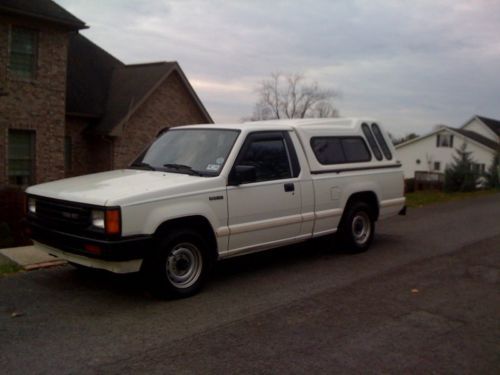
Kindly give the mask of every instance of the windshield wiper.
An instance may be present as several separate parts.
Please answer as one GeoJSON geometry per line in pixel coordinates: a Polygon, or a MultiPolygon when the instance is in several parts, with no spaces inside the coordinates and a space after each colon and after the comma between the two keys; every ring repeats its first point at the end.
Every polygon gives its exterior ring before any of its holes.
{"type": "Polygon", "coordinates": [[[180,164],[166,163],[168,164],[163,164],[163,167],[171,169],[173,169],[180,172],[181,173],[187,173],[193,175],[200,176],[204,176],[201,172],[194,170],[191,166],[180,164]]]}
{"type": "Polygon", "coordinates": [[[156,168],[149,164],[144,162],[136,162],[138,163],[134,163],[129,167],[132,167],[140,169],[156,170],[156,168]]]}

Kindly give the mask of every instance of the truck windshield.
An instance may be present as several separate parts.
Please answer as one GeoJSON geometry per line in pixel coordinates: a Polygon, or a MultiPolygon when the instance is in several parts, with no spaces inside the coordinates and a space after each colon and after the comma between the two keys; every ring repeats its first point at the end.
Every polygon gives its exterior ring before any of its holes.
{"type": "Polygon", "coordinates": [[[164,171],[204,176],[218,176],[226,160],[239,133],[237,130],[213,129],[171,129],[155,140],[152,144],[130,167],[133,168],[164,171]]]}

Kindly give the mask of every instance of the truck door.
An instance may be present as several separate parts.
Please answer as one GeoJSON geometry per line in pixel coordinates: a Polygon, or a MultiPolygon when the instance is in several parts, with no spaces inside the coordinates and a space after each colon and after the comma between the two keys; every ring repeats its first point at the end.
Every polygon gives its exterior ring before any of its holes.
{"type": "Polygon", "coordinates": [[[293,145],[287,132],[256,132],[248,135],[246,140],[234,164],[229,177],[227,192],[228,201],[229,253],[233,252],[237,253],[255,250],[290,240],[298,236],[301,228],[301,194],[298,176],[300,171],[300,167],[293,145]]]}

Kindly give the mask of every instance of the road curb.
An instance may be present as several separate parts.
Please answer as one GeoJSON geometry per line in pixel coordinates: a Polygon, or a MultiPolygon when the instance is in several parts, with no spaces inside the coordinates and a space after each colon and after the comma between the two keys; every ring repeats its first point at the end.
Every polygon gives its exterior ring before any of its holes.
{"type": "Polygon", "coordinates": [[[17,265],[22,269],[28,271],[59,266],[67,263],[66,261],[54,257],[37,248],[36,246],[24,246],[22,247],[0,249],[0,261],[6,262],[17,265]]]}
{"type": "Polygon", "coordinates": [[[23,266],[21,267],[26,271],[32,271],[40,269],[50,268],[67,264],[67,262],[63,260],[55,260],[53,261],[39,263],[23,266]]]}

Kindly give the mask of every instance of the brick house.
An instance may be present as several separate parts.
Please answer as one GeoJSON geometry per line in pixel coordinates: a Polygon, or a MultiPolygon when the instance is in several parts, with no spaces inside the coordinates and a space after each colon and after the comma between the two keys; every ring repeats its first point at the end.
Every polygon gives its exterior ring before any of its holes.
{"type": "Polygon", "coordinates": [[[0,0],[0,185],[15,185],[24,186],[71,176],[117,168],[125,167],[165,128],[183,124],[213,122],[176,61],[133,65],[126,65],[77,32],[87,27],[84,23],[51,0],[0,0]]]}

